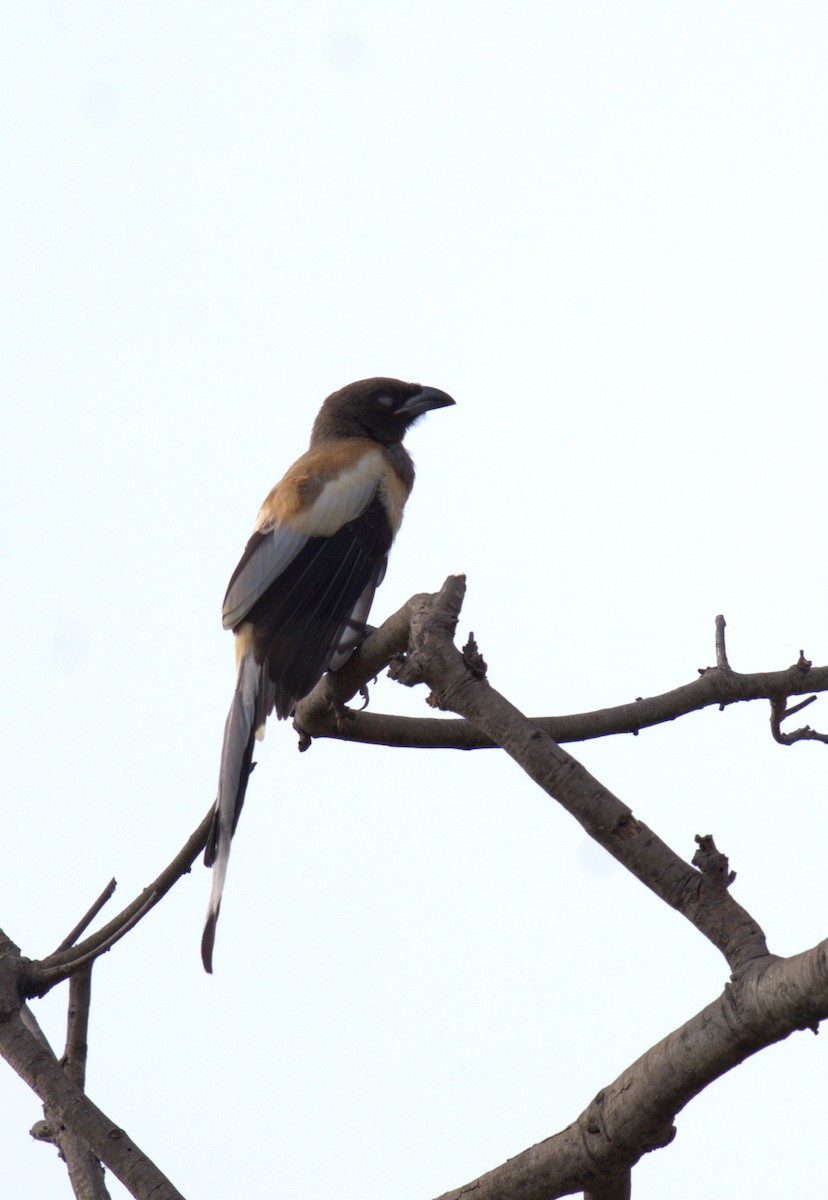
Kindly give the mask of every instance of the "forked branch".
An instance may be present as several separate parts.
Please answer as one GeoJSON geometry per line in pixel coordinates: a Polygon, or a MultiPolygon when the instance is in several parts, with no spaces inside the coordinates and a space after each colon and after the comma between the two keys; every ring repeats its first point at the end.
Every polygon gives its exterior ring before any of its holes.
{"type": "Polygon", "coordinates": [[[85,1094],[86,1039],[91,964],[130,930],[187,871],[204,846],[213,808],[153,884],[132,901],[119,915],[76,947],[74,941],[88,926],[115,889],[113,880],[56,951],[41,962],[26,960],[12,942],[0,932],[0,1052],[22,1079],[29,1084],[43,1102],[45,1119],[32,1130],[34,1136],[54,1143],[65,1157],[76,1196],[89,1200],[106,1200],[107,1193],[99,1163],[104,1163],[139,1200],[183,1200],[179,1192],[157,1167],[85,1094]],[[66,1051],[60,1063],[24,1001],[43,994],[66,977],[71,979],[66,1051]]]}
{"type": "Polygon", "coordinates": [[[148,913],[181,877],[190,870],[193,862],[204,847],[212,816],[212,807],[179,852],[151,885],[143,890],[125,909],[100,929],[79,944],[66,946],[67,937],[58,950],[42,960],[29,963],[25,971],[24,994],[29,998],[42,996],[58,983],[71,976],[73,972],[92,963],[95,959],[108,950],[148,913]]]}
{"type": "MultiPolygon", "coordinates": [[[[786,672],[741,676],[728,665],[722,617],[716,623],[716,667],[703,671],[697,681],[664,695],[592,714],[530,720],[488,684],[485,661],[472,637],[461,652],[452,642],[466,585],[462,577],[450,577],[436,596],[416,595],[368,639],[341,671],[325,678],[297,709],[296,722],[306,746],[315,735],[400,745],[500,746],[601,845],[658,896],[684,915],[725,957],[733,977],[721,997],[648,1052],[593,1100],[572,1126],[442,1200],[459,1200],[473,1192],[477,1200],[547,1200],[582,1190],[590,1200],[626,1200],[630,1193],[630,1169],[646,1151],[669,1144],[676,1113],[710,1082],[759,1049],[828,1017],[828,941],[793,959],[770,956],[761,927],[729,894],[735,875],[710,836],[699,837],[692,866],[667,846],[621,801],[563,749],[556,739],[577,740],[643,728],[703,707],[765,696],[772,704],[775,737],[802,741],[806,731],[781,736],[780,722],[811,701],[787,707],[788,697],[828,689],[828,668],[813,668],[803,658],[786,672]],[[354,712],[343,705],[389,662],[392,677],[409,686],[424,682],[431,688],[430,705],[462,718],[419,721],[354,712]]],[[[114,1172],[137,1197],[176,1200],[180,1194],[147,1157],[88,1098],[83,1091],[90,963],[113,945],[165,895],[203,848],[211,817],[209,812],[180,852],[152,884],[110,922],[75,946],[106,897],[101,897],[52,956],[31,963],[0,936],[0,1052],[43,1099],[48,1112],[114,1172]],[[24,998],[41,995],[67,976],[74,980],[65,1070],[25,1013],[24,998]]],[[[93,1173],[85,1176],[90,1198],[100,1196],[93,1173]]]]}
{"type": "MultiPolygon", "coordinates": [[[[364,689],[407,645],[408,629],[414,607],[423,597],[414,596],[376,631],[369,636],[340,672],[326,676],[296,710],[296,724],[304,738],[323,737],[403,748],[490,749],[498,743],[466,719],[395,716],[345,707],[350,699],[364,689]]],[[[791,716],[798,708],[784,708],[789,697],[828,691],[828,666],[814,667],[801,654],[798,662],[782,671],[741,673],[730,668],[725,645],[725,620],[721,615],[716,618],[715,653],[717,666],[699,669],[697,678],[668,692],[585,713],[532,717],[533,723],[560,744],[577,742],[621,734],[634,734],[714,705],[723,710],[734,703],[765,700],[781,703],[780,716],[791,716]]],[[[828,736],[806,730],[776,738],[786,744],[805,739],[828,741],[828,736]]]]}

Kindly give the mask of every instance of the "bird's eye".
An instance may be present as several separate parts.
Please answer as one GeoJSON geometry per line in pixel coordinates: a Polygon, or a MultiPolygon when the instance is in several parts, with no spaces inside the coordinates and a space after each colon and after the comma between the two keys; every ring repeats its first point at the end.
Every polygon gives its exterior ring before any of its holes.
{"type": "Polygon", "coordinates": [[[394,402],[391,397],[386,394],[379,394],[377,397],[377,402],[382,406],[386,408],[390,408],[394,402]]]}

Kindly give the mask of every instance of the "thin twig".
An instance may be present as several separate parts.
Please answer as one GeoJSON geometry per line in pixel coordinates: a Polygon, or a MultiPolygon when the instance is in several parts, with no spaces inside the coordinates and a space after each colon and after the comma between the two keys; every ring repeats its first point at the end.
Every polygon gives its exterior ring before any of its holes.
{"type": "Polygon", "coordinates": [[[729,670],[730,666],[728,660],[726,651],[725,634],[726,621],[723,615],[720,614],[715,617],[715,646],[717,667],[722,670],[729,670]]]}
{"type": "Polygon", "coordinates": [[[59,953],[73,946],[81,935],[85,931],[114,893],[117,886],[114,876],[85,915],[80,920],[59,945],[54,953],[59,953]]]}
{"type": "Polygon", "coordinates": [[[787,717],[795,714],[807,707],[818,699],[817,695],[813,694],[796,705],[786,707],[785,717],[787,717]]]}
{"type": "Polygon", "coordinates": [[[781,726],[782,721],[805,707],[817,697],[813,696],[795,706],[787,708],[785,697],[771,697],[771,715],[770,722],[773,739],[780,744],[788,746],[800,741],[809,740],[828,744],[828,734],[822,734],[808,726],[786,733],[782,731],[781,726]]]}
{"type": "Polygon", "coordinates": [[[36,979],[38,991],[28,991],[29,996],[42,996],[58,983],[72,977],[73,973],[88,967],[100,956],[107,951],[141,920],[157,901],[157,895],[153,892],[144,897],[142,905],[131,912],[107,938],[96,936],[89,939],[74,950],[74,953],[62,952],[58,961],[56,956],[31,964],[29,975],[32,987],[36,979]]]}
{"type": "Polygon", "coordinates": [[[191,866],[204,847],[213,816],[213,805],[176,856],[149,887],[143,890],[122,912],[84,941],[72,948],[57,952],[45,959],[27,964],[23,986],[26,997],[42,996],[52,987],[108,949],[149,912],[191,866]]]}

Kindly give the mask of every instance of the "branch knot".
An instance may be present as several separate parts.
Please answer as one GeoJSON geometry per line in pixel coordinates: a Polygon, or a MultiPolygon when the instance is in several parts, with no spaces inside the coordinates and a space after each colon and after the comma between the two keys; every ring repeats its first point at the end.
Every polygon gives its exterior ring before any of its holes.
{"type": "Polygon", "coordinates": [[[694,854],[692,862],[701,872],[704,883],[717,891],[725,892],[736,878],[736,871],[729,871],[729,858],[717,849],[712,835],[696,835],[695,840],[699,848],[694,854]]]}

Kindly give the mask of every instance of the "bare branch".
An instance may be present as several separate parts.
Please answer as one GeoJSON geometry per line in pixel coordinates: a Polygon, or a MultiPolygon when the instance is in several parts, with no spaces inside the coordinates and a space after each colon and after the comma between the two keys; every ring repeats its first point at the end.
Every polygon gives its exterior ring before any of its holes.
{"type": "MultiPolygon", "coordinates": [[[[674,1115],[707,1084],[761,1048],[828,1017],[828,941],[796,959],[778,960],[769,954],[762,929],[728,892],[736,875],[710,835],[698,836],[693,866],[682,860],[552,738],[574,741],[644,728],[710,705],[764,697],[771,701],[774,736],[786,743],[806,737],[828,741],[809,729],[781,735],[781,721],[810,704],[828,685],[828,668],[815,668],[803,658],[786,672],[742,676],[728,666],[724,617],[716,617],[716,664],[692,683],[662,696],[592,713],[530,720],[488,685],[485,662],[472,634],[461,652],[453,641],[465,590],[464,578],[449,577],[438,594],[415,596],[367,639],[342,670],[326,677],[298,707],[295,722],[304,749],[315,735],[400,745],[502,746],[537,784],[576,818],[585,830],[652,891],[691,921],[724,955],[734,975],[723,996],[650,1051],[596,1097],[572,1126],[442,1200],[456,1200],[473,1188],[477,1200],[546,1200],[580,1190],[588,1200],[629,1200],[631,1168],[643,1154],[672,1140],[674,1115]],[[391,677],[406,685],[428,684],[430,706],[459,714],[462,720],[399,718],[347,709],[343,705],[388,663],[391,677]],[[811,696],[787,709],[787,698],[808,691],[811,696]]],[[[106,1193],[97,1154],[137,1197],[172,1200],[180,1195],[155,1166],[83,1094],[91,963],[136,924],[189,868],[205,844],[213,807],[159,878],[101,930],[75,945],[114,889],[114,881],[54,953],[41,962],[30,962],[0,936],[0,1008],[0,1051],[43,1099],[47,1118],[36,1129],[65,1152],[76,1194],[84,1200],[104,1200],[106,1193]],[[72,978],[64,1069],[21,1006],[21,997],[41,995],[67,976],[72,978]]]]}
{"type": "Polygon", "coordinates": [[[452,641],[465,587],[463,577],[450,577],[437,595],[413,598],[408,656],[395,664],[391,675],[408,686],[425,681],[432,689],[431,703],[458,712],[498,743],[543,790],[563,806],[597,842],[658,896],[680,912],[723,953],[734,973],[745,969],[752,961],[768,956],[767,944],[759,924],[725,891],[723,895],[706,885],[704,876],[684,861],[580,764],[482,678],[477,658],[470,664],[452,641]]]}
{"type": "Polygon", "coordinates": [[[36,1125],[31,1134],[39,1139],[53,1142],[65,1156],[75,1194],[83,1200],[106,1200],[107,1194],[98,1160],[106,1165],[138,1200],[184,1200],[178,1191],[148,1157],[90,1101],[76,1081],[85,1060],[85,1046],[82,1051],[79,1042],[85,1042],[85,1030],[81,1032],[80,1023],[85,1023],[88,1006],[80,983],[73,992],[79,1008],[69,1019],[69,1043],[75,1060],[70,1071],[63,1068],[22,1000],[32,964],[22,957],[8,938],[0,934],[0,1054],[41,1099],[46,1119],[36,1125]]]}
{"type": "MultiPolygon", "coordinates": [[[[73,1134],[57,1119],[52,1119],[48,1116],[34,1125],[30,1132],[32,1137],[39,1141],[46,1142],[54,1146],[60,1156],[66,1163],[72,1189],[77,1200],[112,1200],[104,1179],[104,1172],[99,1160],[86,1146],[82,1140],[73,1134]]],[[[49,1113],[49,1107],[44,1104],[44,1112],[49,1113]]]]}
{"type": "Polygon", "coordinates": [[[631,1170],[627,1168],[622,1169],[608,1174],[589,1186],[588,1190],[584,1192],[584,1200],[631,1200],[631,1170]]]}
{"type": "Polygon", "coordinates": [[[57,1058],[46,1036],[28,1004],[23,1003],[20,1010],[22,1020],[27,1029],[36,1037],[47,1050],[57,1058]]]}
{"type": "MultiPolygon", "coordinates": [[[[78,1137],[72,1134],[60,1121],[47,1116],[33,1125],[30,1134],[34,1139],[54,1146],[60,1156],[66,1163],[72,1189],[77,1200],[112,1200],[104,1182],[103,1169],[99,1161],[78,1137]]],[[[44,1113],[50,1113],[48,1106],[44,1105],[44,1113]]]]}
{"type": "Polygon", "coordinates": [[[63,1063],[64,1069],[69,1077],[79,1088],[84,1089],[88,1046],[87,1039],[88,1023],[91,1000],[91,964],[73,973],[69,983],[69,1001],[67,1019],[67,1035],[63,1063]]]}
{"type": "Polygon", "coordinates": [[[817,732],[807,725],[797,730],[788,733],[782,732],[781,725],[783,720],[806,707],[815,700],[817,696],[811,696],[796,706],[786,707],[786,697],[771,697],[771,729],[774,740],[783,745],[791,745],[798,741],[811,740],[828,743],[828,735],[817,732]]]}
{"type": "Polygon", "coordinates": [[[614,1173],[630,1168],[648,1151],[669,1144],[675,1133],[673,1121],[682,1108],[709,1084],[763,1048],[788,1037],[794,1031],[813,1028],[828,1017],[828,944],[826,940],[807,952],[788,959],[770,959],[758,963],[711,1004],[648,1051],[602,1091],[572,1125],[469,1184],[441,1195],[440,1200],[499,1200],[550,1200],[581,1191],[604,1198],[624,1194],[602,1189],[611,1185],[614,1173]]]}
{"type": "Polygon", "coordinates": [[[75,949],[74,953],[62,952],[40,962],[32,962],[28,974],[30,987],[38,989],[29,992],[29,996],[43,996],[54,986],[81,970],[87,969],[97,958],[107,951],[139,922],[144,915],[153,907],[158,898],[151,890],[148,895],[143,895],[141,906],[130,910],[128,915],[108,937],[95,935],[75,949]]]}
{"type": "Polygon", "coordinates": [[[736,873],[729,870],[729,862],[727,856],[718,851],[711,835],[696,835],[695,840],[699,847],[692,860],[693,865],[699,868],[707,885],[721,892],[725,891],[735,881],[736,873]]]}
{"type": "Polygon", "coordinates": [[[63,1129],[59,1146],[62,1154],[66,1161],[71,1184],[77,1200],[112,1200],[105,1183],[104,1170],[99,1160],[85,1145],[81,1140],[63,1129]]]}
{"type": "MultiPolygon", "coordinates": [[[[497,746],[494,741],[466,720],[404,717],[345,708],[346,703],[406,648],[411,614],[420,597],[414,596],[369,637],[341,670],[325,677],[297,707],[295,725],[303,736],[303,749],[313,736],[407,748],[485,749],[497,746]]],[[[699,678],[665,693],[585,713],[531,718],[535,724],[560,743],[572,743],[621,734],[638,734],[641,730],[666,723],[713,705],[723,709],[732,704],[828,691],[828,666],[813,668],[804,658],[784,671],[739,674],[728,665],[724,640],[724,617],[717,617],[717,667],[700,669],[699,678]]]]}
{"type": "MultiPolygon", "coordinates": [[[[100,1161],[88,1148],[83,1140],[70,1131],[48,1104],[43,1103],[44,1118],[36,1123],[29,1132],[34,1139],[54,1145],[61,1157],[66,1163],[71,1185],[77,1200],[110,1200],[100,1161]]],[[[86,1057],[86,1027],[88,1019],[91,971],[79,971],[70,982],[70,999],[66,1055],[61,1065],[76,1085],[83,1089],[86,1057]]],[[[25,1028],[40,1044],[46,1054],[57,1063],[57,1059],[51,1046],[28,1005],[24,1003],[20,1007],[20,1019],[25,1028]]]]}
{"type": "MultiPolygon", "coordinates": [[[[67,1021],[67,1038],[62,1067],[67,1076],[83,1091],[85,1087],[88,1021],[91,1001],[91,965],[74,972],[69,982],[69,1001],[67,1021]]],[[[54,1131],[53,1139],[66,1163],[72,1186],[77,1200],[109,1200],[109,1193],[105,1185],[103,1169],[99,1160],[78,1137],[59,1122],[52,1119],[52,1110],[48,1105],[44,1107],[44,1116],[54,1131]]],[[[98,912],[114,889],[115,881],[113,880],[98,902],[98,912]]],[[[87,920],[93,920],[95,914],[91,909],[87,920]]]]}
{"type": "Polygon", "coordinates": [[[36,1093],[53,1116],[73,1134],[102,1162],[107,1166],[133,1195],[141,1200],[185,1200],[175,1187],[129,1137],[98,1109],[67,1075],[56,1060],[27,1029],[20,1017],[19,1000],[14,989],[15,976],[22,973],[19,962],[0,959],[0,1052],[16,1072],[36,1093]]]}
{"type": "Polygon", "coordinates": [[[23,993],[28,997],[42,996],[58,983],[105,952],[152,909],[182,875],[188,872],[194,860],[203,849],[212,819],[213,810],[212,806],[200,824],[170,864],[163,870],[155,881],[138,896],[119,914],[103,927],[77,946],[58,951],[41,961],[28,963],[23,993]]]}
{"type": "Polygon", "coordinates": [[[723,615],[719,614],[716,618],[715,625],[716,630],[715,639],[716,661],[718,668],[724,670],[730,669],[726,651],[725,634],[726,621],[723,615]]]}
{"type": "Polygon", "coordinates": [[[87,912],[58,946],[54,953],[58,953],[71,947],[88,927],[115,892],[117,885],[116,881],[113,877],[87,912]]]}
{"type": "MultiPolygon", "coordinates": [[[[29,1132],[33,1138],[53,1145],[66,1163],[71,1185],[77,1200],[110,1200],[100,1161],[88,1148],[84,1141],[70,1130],[45,1099],[43,1104],[44,1118],[36,1123],[29,1132]]],[[[20,1023],[32,1039],[28,1047],[30,1054],[36,1042],[44,1055],[59,1069],[67,1070],[65,1064],[59,1064],[51,1046],[28,1005],[18,1000],[20,1023]]],[[[0,962],[2,976],[1,991],[8,995],[13,989],[14,979],[19,977],[19,954],[15,951],[0,962]]],[[[88,1003],[81,997],[80,1002],[88,1013],[88,1003]]],[[[76,1043],[81,1035],[76,1031],[71,1037],[76,1043]]],[[[77,1057],[78,1051],[76,1045],[74,1052],[77,1057]]],[[[70,1027],[73,1022],[70,1012],[70,1027]]],[[[69,1074],[78,1074],[77,1069],[69,1074]]]]}

